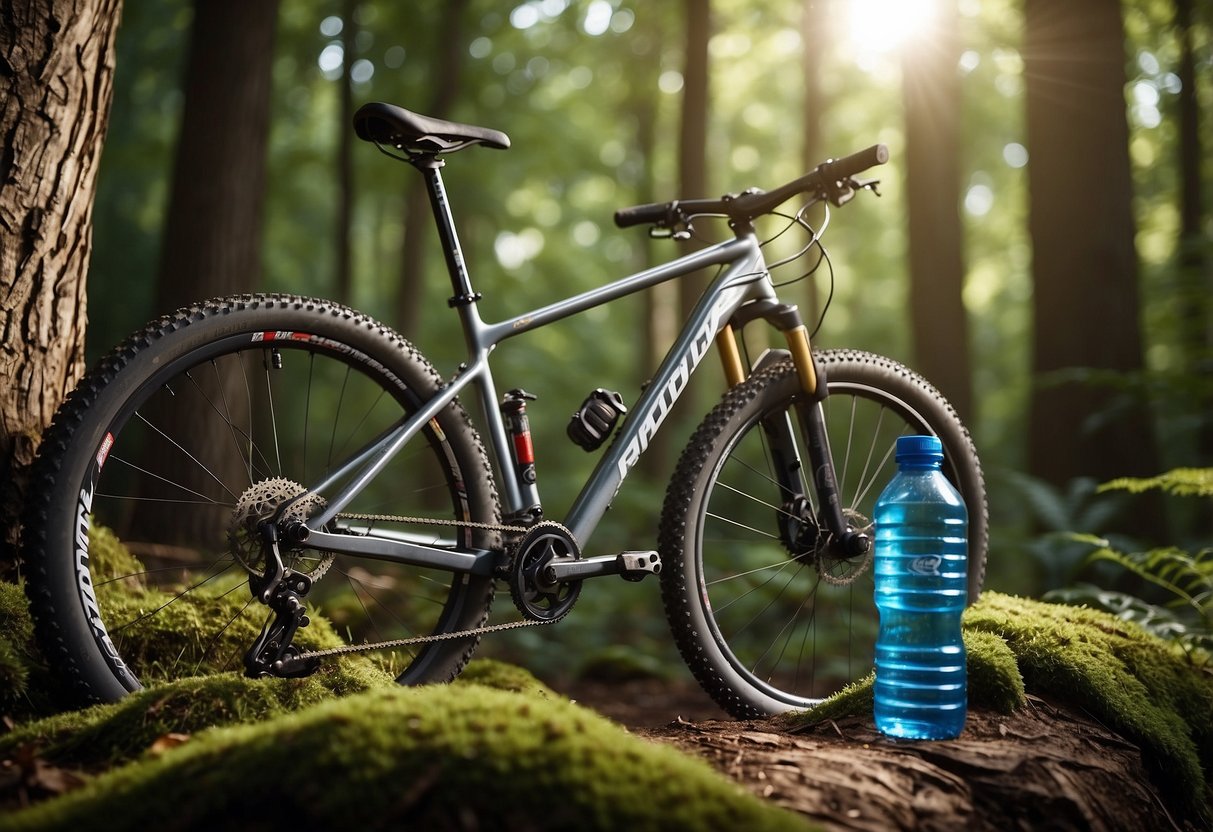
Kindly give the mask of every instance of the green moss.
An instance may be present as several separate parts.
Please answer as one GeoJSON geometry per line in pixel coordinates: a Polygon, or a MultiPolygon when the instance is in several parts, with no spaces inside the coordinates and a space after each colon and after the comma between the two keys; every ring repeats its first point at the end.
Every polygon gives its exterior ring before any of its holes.
{"type": "MultiPolygon", "coordinates": [[[[215,591],[211,594],[195,591],[178,597],[156,589],[109,584],[99,587],[99,599],[111,620],[137,622],[123,628],[120,648],[127,663],[137,669],[140,679],[146,684],[178,678],[184,674],[199,675],[224,672],[239,666],[244,653],[259,635],[263,621],[262,615],[247,613],[248,593],[215,591]]],[[[326,649],[344,644],[326,619],[312,615],[310,625],[297,631],[294,643],[303,650],[326,649]]]]}
{"type": "Polygon", "coordinates": [[[28,670],[17,649],[9,639],[0,635],[0,703],[6,704],[18,701],[25,696],[27,688],[28,670]]]}
{"type": "Polygon", "coordinates": [[[780,717],[779,721],[790,729],[813,726],[827,721],[856,716],[872,716],[874,704],[873,694],[874,672],[868,675],[847,686],[809,710],[789,713],[780,717]]]}
{"type": "Polygon", "coordinates": [[[56,712],[61,704],[53,697],[57,687],[52,681],[49,670],[34,641],[32,620],[29,615],[27,600],[22,585],[0,581],[0,713],[20,720],[56,712]]]}
{"type": "MultiPolygon", "coordinates": [[[[981,707],[1008,714],[1025,702],[1024,683],[1016,664],[1015,656],[1005,641],[997,635],[980,631],[965,629],[962,633],[966,649],[968,703],[970,708],[981,707]]],[[[787,724],[794,727],[815,725],[828,720],[857,716],[871,716],[874,704],[873,697],[874,674],[869,674],[825,700],[813,709],[783,717],[787,724]]]]}
{"type": "Polygon", "coordinates": [[[751,796],[700,761],[669,748],[639,740],[595,714],[560,700],[542,702],[520,694],[467,685],[418,688],[389,687],[317,706],[270,722],[211,731],[157,758],[143,760],[96,778],[82,789],[10,816],[9,827],[21,830],[79,829],[107,817],[130,829],[214,829],[238,821],[243,828],[268,828],[285,818],[299,828],[540,830],[545,829],[804,829],[804,819],[751,796]]]}
{"type": "Polygon", "coordinates": [[[123,764],[142,755],[158,738],[170,733],[191,734],[215,726],[262,722],[327,700],[393,684],[391,678],[370,669],[366,663],[345,663],[329,667],[306,679],[249,679],[230,673],[186,679],[137,692],[117,703],[96,706],[80,711],[63,713],[24,725],[0,737],[0,758],[10,758],[21,747],[32,748],[44,761],[95,770],[123,764]]]}
{"type": "MultiPolygon", "coordinates": [[[[964,614],[970,707],[989,707],[1006,713],[1023,702],[1024,688],[1077,706],[1138,745],[1153,779],[1168,799],[1190,816],[1208,818],[1207,790],[1208,772],[1213,770],[1213,675],[1193,666],[1182,651],[1133,624],[1094,610],[1038,602],[988,592],[964,614]]],[[[793,725],[811,725],[830,719],[872,713],[871,675],[811,710],[788,718],[793,725]]]]}
{"type": "Polygon", "coordinates": [[[1014,653],[1027,688],[1075,704],[1141,747],[1147,768],[1165,795],[1190,814],[1207,816],[1206,772],[1213,769],[1213,676],[1193,667],[1180,650],[1150,635],[1136,625],[1093,610],[1043,603],[987,592],[965,615],[965,627],[1002,636],[1014,653]]]}
{"type": "Polygon", "coordinates": [[[24,659],[21,646],[30,643],[32,629],[21,588],[14,584],[2,583],[0,587],[0,703],[7,707],[25,698],[29,673],[28,663],[24,659]]]}
{"type": "Polygon", "coordinates": [[[1025,703],[1025,685],[1014,654],[1004,639],[995,633],[966,628],[963,635],[968,661],[968,690],[971,702],[978,706],[988,708],[1004,714],[1009,714],[1025,703]]]}
{"type": "Polygon", "coordinates": [[[89,568],[95,583],[102,583],[105,579],[141,575],[145,570],[143,565],[108,527],[93,523],[89,529],[89,568]]]}
{"type": "Polygon", "coordinates": [[[518,666],[490,659],[478,659],[469,663],[452,685],[475,684],[500,690],[522,693],[545,699],[561,698],[559,694],[549,688],[528,671],[518,666]]]}

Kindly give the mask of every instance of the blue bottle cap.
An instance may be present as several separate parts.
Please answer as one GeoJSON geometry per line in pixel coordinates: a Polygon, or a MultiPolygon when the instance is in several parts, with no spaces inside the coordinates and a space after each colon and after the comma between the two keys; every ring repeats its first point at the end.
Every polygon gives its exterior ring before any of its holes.
{"type": "Polygon", "coordinates": [[[896,459],[899,463],[912,458],[916,458],[920,461],[942,460],[943,456],[942,443],[936,436],[924,435],[899,436],[896,445],[896,459]]]}

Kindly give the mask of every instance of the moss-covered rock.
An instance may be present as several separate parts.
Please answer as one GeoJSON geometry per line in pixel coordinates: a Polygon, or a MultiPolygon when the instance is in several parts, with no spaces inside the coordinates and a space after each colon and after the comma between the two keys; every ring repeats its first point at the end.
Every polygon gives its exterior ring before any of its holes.
{"type": "Polygon", "coordinates": [[[608,721],[571,703],[468,685],[419,688],[388,687],[316,706],[269,722],[210,731],[173,750],[103,774],[78,791],[12,815],[6,825],[13,830],[83,829],[105,817],[109,829],[212,829],[238,823],[243,828],[269,828],[284,820],[299,828],[397,829],[404,825],[429,830],[466,829],[804,829],[803,819],[752,797],[695,758],[637,739],[608,721]]]}
{"type": "Polygon", "coordinates": [[[344,663],[329,667],[306,679],[248,679],[229,673],[186,679],[143,690],[113,704],[99,705],[81,711],[67,712],[26,724],[0,737],[0,759],[12,758],[23,747],[47,762],[95,770],[121,765],[139,757],[159,738],[170,734],[187,735],[215,726],[262,722],[333,698],[393,684],[393,679],[363,663],[344,663]]]}
{"type": "Polygon", "coordinates": [[[988,708],[1004,714],[1008,714],[1025,703],[1025,684],[1017,663],[1016,656],[1007,643],[999,634],[972,629],[963,629],[963,636],[967,658],[968,691],[971,700],[976,706],[988,708]]]}
{"type": "Polygon", "coordinates": [[[477,684],[499,690],[528,694],[543,699],[564,698],[543,683],[527,670],[517,666],[491,659],[476,659],[469,663],[458,677],[454,680],[453,685],[477,684]]]}
{"type": "MultiPolygon", "coordinates": [[[[1023,703],[1025,689],[1077,706],[1141,747],[1146,766],[1163,794],[1192,817],[1208,817],[1207,791],[1208,773],[1213,770],[1213,675],[1193,665],[1182,651],[1134,625],[1099,611],[1040,602],[989,592],[965,612],[963,623],[967,657],[970,707],[987,707],[1006,713],[1023,703]]],[[[873,676],[868,676],[809,711],[786,718],[794,725],[805,726],[845,716],[871,715],[873,676]]]]}
{"type": "Polygon", "coordinates": [[[1181,650],[1149,634],[1136,625],[1094,610],[1045,603],[986,592],[978,603],[966,611],[964,622],[967,629],[996,634],[1007,641],[1028,688],[1082,708],[1142,748],[1144,762],[1163,794],[1189,813],[1209,817],[1205,795],[1208,772],[1213,771],[1213,675],[1193,666],[1181,650]]]}

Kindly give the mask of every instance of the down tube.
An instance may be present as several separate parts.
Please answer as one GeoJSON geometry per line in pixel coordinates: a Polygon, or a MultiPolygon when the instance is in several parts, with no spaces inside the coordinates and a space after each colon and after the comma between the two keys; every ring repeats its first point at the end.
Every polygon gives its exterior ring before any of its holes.
{"type": "Polygon", "coordinates": [[[700,300],[682,331],[612,444],[599,462],[571,508],[564,523],[577,540],[584,545],[613,500],[629,470],[634,466],[687,384],[702,359],[712,348],[716,334],[741,303],[752,298],[773,296],[758,254],[757,258],[736,263],[716,280],[700,300]]]}

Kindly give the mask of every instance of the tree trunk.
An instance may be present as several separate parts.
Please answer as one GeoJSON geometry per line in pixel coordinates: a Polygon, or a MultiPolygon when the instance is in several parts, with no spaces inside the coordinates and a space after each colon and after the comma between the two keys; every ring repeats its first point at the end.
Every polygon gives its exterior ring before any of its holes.
{"type": "MultiPolygon", "coordinates": [[[[397,302],[397,326],[405,337],[415,337],[425,296],[425,254],[427,241],[434,241],[432,214],[423,180],[420,175],[409,176],[405,199],[405,224],[402,245],[402,270],[397,302]]],[[[443,4],[433,68],[433,95],[427,105],[426,115],[438,118],[446,118],[459,94],[465,50],[463,31],[463,17],[469,0],[449,0],[443,4]]]]}
{"type": "MultiPolygon", "coordinates": [[[[831,18],[832,6],[830,0],[803,0],[801,11],[801,34],[803,47],[802,70],[804,84],[802,156],[801,173],[807,173],[824,160],[822,133],[823,116],[827,103],[821,77],[822,58],[831,41],[831,18]]],[[[811,333],[820,317],[821,309],[817,281],[813,276],[804,281],[804,295],[806,308],[802,310],[802,317],[811,333]]]]}
{"type": "Polygon", "coordinates": [[[1024,51],[1029,162],[1029,228],[1033,247],[1034,381],[1029,428],[1029,471],[1035,476],[1057,485],[1079,476],[1143,475],[1157,472],[1157,452],[1145,403],[1124,381],[1143,367],[1125,96],[1125,58],[1120,6],[1115,0],[1026,0],[1024,51]],[[1096,370],[1100,385],[1065,375],[1096,370]]]}
{"type": "Polygon", "coordinates": [[[967,318],[962,296],[965,273],[962,224],[959,212],[961,139],[960,132],[960,84],[957,69],[956,7],[954,3],[940,3],[935,23],[903,51],[902,67],[906,133],[905,175],[907,184],[911,321],[916,369],[937,386],[965,421],[973,420],[967,318]]]}
{"type": "Polygon", "coordinates": [[[205,298],[249,290],[259,283],[272,63],[278,3],[274,0],[250,3],[239,0],[196,0],[185,84],[185,101],[157,283],[157,309],[166,310],[205,298]]]}
{"type": "MultiPolygon", "coordinates": [[[[249,3],[242,0],[196,0],[185,83],[185,101],[157,285],[156,308],[162,312],[203,299],[253,290],[259,282],[270,104],[271,73],[277,14],[277,0],[249,3]]],[[[161,541],[206,540],[222,523],[205,520],[198,512],[199,528],[184,528],[178,513],[154,500],[137,518],[137,531],[161,541]]],[[[220,447],[225,439],[224,425],[200,410],[189,412],[178,409],[157,415],[156,423],[170,436],[195,437],[198,447],[220,447]]],[[[182,484],[202,491],[208,473],[194,468],[180,473],[182,484]]],[[[225,480],[236,472],[216,471],[225,480]]]]}
{"type": "MultiPolygon", "coordinates": [[[[686,46],[679,151],[679,199],[707,198],[706,150],[708,125],[709,85],[708,48],[711,33],[710,0],[685,0],[686,46]]],[[[680,304],[684,320],[690,314],[704,287],[704,277],[697,273],[683,278],[680,283],[680,304]]],[[[694,246],[700,245],[692,240],[689,245],[694,246]]]]}
{"type": "Polygon", "coordinates": [[[1198,382],[1195,411],[1201,418],[1196,443],[1196,458],[1191,461],[1196,466],[1213,466],[1213,316],[1213,276],[1210,272],[1209,242],[1202,230],[1205,222],[1203,152],[1200,130],[1200,114],[1193,27],[1194,0],[1176,0],[1176,27],[1181,50],[1178,74],[1181,84],[1178,99],[1180,210],[1180,227],[1178,243],[1181,308],[1180,335],[1189,376],[1198,382]]]}
{"type": "MultiPolygon", "coordinates": [[[[635,70],[637,77],[646,81],[632,85],[630,108],[634,114],[636,126],[636,148],[645,165],[645,174],[635,200],[637,204],[653,203],[658,199],[656,174],[654,161],[658,144],[658,102],[654,92],[661,70],[662,32],[655,24],[650,30],[652,41],[650,47],[639,59],[635,70]]],[[[659,284],[642,294],[644,325],[641,344],[642,353],[638,365],[637,389],[641,389],[652,376],[666,352],[677,337],[679,317],[679,285],[671,281],[659,284]]],[[[673,456],[669,432],[660,430],[655,433],[639,463],[646,479],[656,482],[668,476],[673,456]]],[[[653,266],[657,261],[655,241],[646,234],[639,241],[640,252],[635,270],[653,266]]]]}
{"type": "Polygon", "coordinates": [[[28,468],[41,435],[58,405],[82,373],[86,310],[85,280],[92,243],[92,207],[98,166],[110,111],[114,63],[114,44],[122,0],[89,0],[31,3],[0,0],[0,197],[0,292],[5,297],[0,327],[0,569],[14,564],[18,521],[28,468]]]}
{"type": "Polygon", "coordinates": [[[342,34],[343,57],[340,97],[340,114],[338,126],[338,197],[336,231],[336,294],[339,301],[348,305],[353,305],[353,271],[351,238],[354,183],[353,164],[353,148],[354,134],[352,126],[354,111],[353,83],[351,70],[356,50],[356,25],[354,19],[358,0],[342,0],[342,34]]]}

